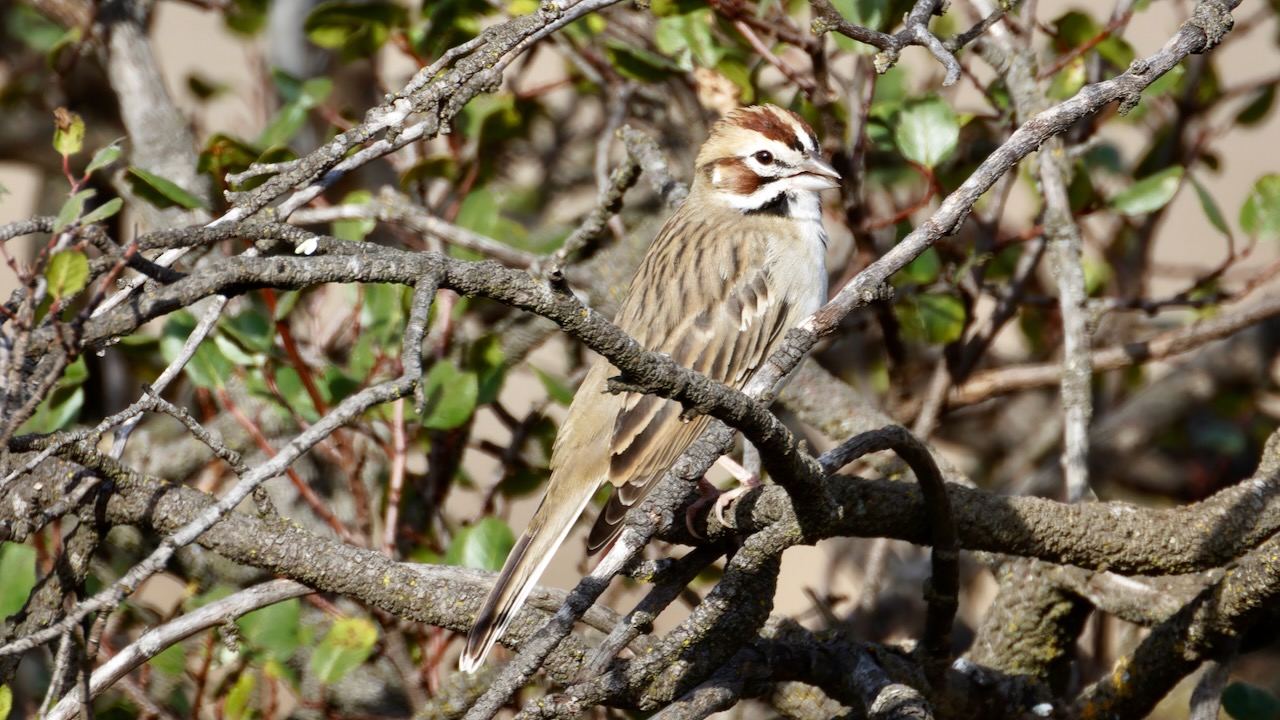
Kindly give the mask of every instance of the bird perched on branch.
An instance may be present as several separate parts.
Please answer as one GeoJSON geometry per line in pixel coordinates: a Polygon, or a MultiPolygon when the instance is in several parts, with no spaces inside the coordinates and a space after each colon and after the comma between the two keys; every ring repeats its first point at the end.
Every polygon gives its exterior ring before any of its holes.
{"type": "MultiPolygon", "coordinates": [[[[734,388],[742,388],[792,328],[826,301],[825,234],[818,191],[838,187],[839,175],[821,155],[815,134],[797,114],[770,104],[734,110],[716,124],[696,157],[695,174],[687,200],[664,224],[639,267],[615,320],[620,328],[650,350],[671,355],[675,362],[734,388]]],[[[637,393],[608,394],[605,383],[616,370],[603,358],[597,358],[575,396],[554,444],[548,490],[523,535],[513,548],[468,637],[459,665],[467,673],[476,670],[518,611],[555,552],[598,488],[607,480],[617,487],[589,534],[588,549],[592,554],[618,537],[626,510],[636,505],[706,427],[707,416],[685,421],[679,402],[637,393]]]]}

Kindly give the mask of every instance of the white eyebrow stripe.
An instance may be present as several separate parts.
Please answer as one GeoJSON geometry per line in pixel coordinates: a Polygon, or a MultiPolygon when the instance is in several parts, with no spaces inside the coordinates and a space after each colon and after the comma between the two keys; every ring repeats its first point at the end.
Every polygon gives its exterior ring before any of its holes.
{"type": "Polygon", "coordinates": [[[806,151],[811,153],[817,150],[807,128],[793,114],[787,113],[781,116],[791,128],[802,146],[806,151]]]}

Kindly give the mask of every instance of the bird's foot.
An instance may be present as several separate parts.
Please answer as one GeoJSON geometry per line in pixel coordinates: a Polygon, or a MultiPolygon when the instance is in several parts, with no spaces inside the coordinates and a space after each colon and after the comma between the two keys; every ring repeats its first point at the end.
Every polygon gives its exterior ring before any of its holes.
{"type": "MultiPolygon", "coordinates": [[[[759,476],[753,473],[739,473],[729,470],[739,481],[738,487],[725,491],[721,491],[703,477],[698,483],[703,496],[690,505],[686,513],[686,527],[693,536],[705,540],[703,535],[696,530],[694,524],[695,517],[709,504],[713,505],[712,511],[720,524],[726,527],[732,527],[725,519],[724,512],[739,496],[764,484],[759,476]]],[[[738,470],[743,470],[741,466],[733,463],[738,470]]]]}

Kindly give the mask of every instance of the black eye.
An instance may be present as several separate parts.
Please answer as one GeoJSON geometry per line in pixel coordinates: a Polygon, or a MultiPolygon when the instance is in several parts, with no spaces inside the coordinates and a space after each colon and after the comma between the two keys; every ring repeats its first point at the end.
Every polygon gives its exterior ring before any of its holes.
{"type": "Polygon", "coordinates": [[[768,150],[762,150],[754,153],[754,157],[761,165],[771,165],[774,161],[774,156],[768,150]]]}

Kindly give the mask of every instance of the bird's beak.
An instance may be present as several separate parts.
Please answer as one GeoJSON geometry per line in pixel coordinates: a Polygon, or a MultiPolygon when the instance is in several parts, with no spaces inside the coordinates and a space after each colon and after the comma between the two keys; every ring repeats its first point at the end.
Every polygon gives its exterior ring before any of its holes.
{"type": "Polygon", "coordinates": [[[829,162],[819,156],[809,155],[799,166],[800,171],[805,174],[811,190],[821,190],[838,188],[841,176],[829,162]]]}

